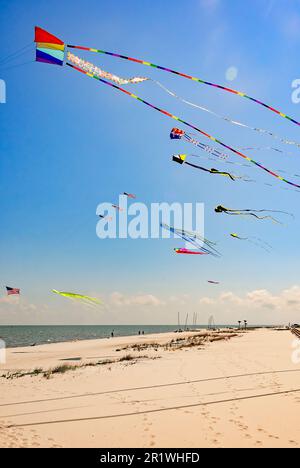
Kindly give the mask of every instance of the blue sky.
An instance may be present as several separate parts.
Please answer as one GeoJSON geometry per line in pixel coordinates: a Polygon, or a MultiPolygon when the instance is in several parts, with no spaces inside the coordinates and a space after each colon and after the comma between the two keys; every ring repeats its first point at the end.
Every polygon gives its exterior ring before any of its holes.
{"type": "MultiPolygon", "coordinates": [[[[219,323],[235,323],[244,313],[251,323],[284,323],[299,320],[300,306],[299,259],[299,192],[282,190],[287,186],[254,167],[244,171],[258,182],[254,184],[231,181],[176,165],[170,161],[172,153],[195,152],[187,143],[169,140],[169,131],[176,123],[122,94],[68,68],[35,63],[33,50],[14,61],[1,63],[1,59],[32,41],[34,26],[39,25],[69,43],[99,48],[147,60],[243,91],[276,107],[299,120],[300,107],[291,101],[291,82],[300,77],[298,62],[300,31],[300,1],[262,0],[240,2],[236,0],[140,1],[28,1],[1,0],[0,78],[6,80],[7,102],[0,105],[1,120],[0,165],[1,208],[0,259],[1,283],[22,288],[22,298],[18,304],[8,302],[4,295],[0,301],[0,323],[176,323],[178,310],[183,314],[197,312],[200,322],[205,323],[212,312],[219,323]],[[205,202],[205,234],[210,240],[217,240],[222,259],[176,256],[172,250],[179,244],[174,240],[99,240],[95,233],[97,221],[96,206],[103,201],[115,202],[122,191],[133,192],[141,202],[205,202]],[[288,219],[284,226],[214,214],[213,208],[218,204],[234,208],[268,208],[295,213],[295,221],[288,219]],[[52,295],[51,288],[101,296],[106,304],[102,309],[91,310],[52,295]],[[271,254],[248,243],[238,242],[227,236],[231,232],[263,238],[274,247],[271,254]],[[230,66],[238,69],[234,81],[226,81],[226,72],[230,66]],[[220,286],[211,288],[206,279],[220,280],[220,286]],[[272,183],[273,187],[263,186],[264,181],[272,183]]],[[[299,127],[244,99],[151,68],[105,56],[77,51],[80,56],[120,76],[142,75],[155,79],[187,99],[248,124],[268,129],[282,136],[300,141],[299,127]]],[[[300,173],[297,149],[219,120],[199,110],[190,108],[167,95],[150,82],[127,86],[133,92],[196,125],[234,147],[272,145],[294,154],[281,154],[270,151],[257,151],[248,154],[272,169],[282,169],[291,174],[300,173]]]]}

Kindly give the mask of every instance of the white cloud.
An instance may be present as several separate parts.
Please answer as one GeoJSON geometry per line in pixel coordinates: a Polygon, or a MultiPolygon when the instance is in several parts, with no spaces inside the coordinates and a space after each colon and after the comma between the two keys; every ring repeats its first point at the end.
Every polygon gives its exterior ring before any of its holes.
{"type": "Polygon", "coordinates": [[[293,309],[294,310],[300,311],[300,286],[295,285],[287,289],[283,290],[276,295],[265,289],[260,289],[251,291],[242,296],[240,296],[230,291],[222,293],[219,297],[215,298],[204,297],[199,300],[200,304],[207,305],[222,305],[229,303],[240,308],[244,307],[247,308],[263,308],[277,310],[293,309]]]}
{"type": "Polygon", "coordinates": [[[168,301],[173,304],[171,305],[173,306],[174,304],[179,305],[186,305],[190,297],[188,294],[184,294],[180,295],[173,295],[169,297],[168,301]]]}
{"type": "Polygon", "coordinates": [[[110,300],[112,304],[119,307],[122,306],[158,306],[166,304],[161,300],[157,297],[151,294],[139,294],[135,295],[127,296],[118,292],[113,292],[110,297],[110,300]]]}

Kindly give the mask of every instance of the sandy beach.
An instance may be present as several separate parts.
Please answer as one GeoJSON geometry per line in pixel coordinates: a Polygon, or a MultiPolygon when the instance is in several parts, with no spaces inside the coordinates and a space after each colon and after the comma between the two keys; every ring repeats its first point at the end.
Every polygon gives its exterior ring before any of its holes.
{"type": "Polygon", "coordinates": [[[241,333],[225,332],[221,334],[204,332],[174,333],[40,345],[32,348],[12,348],[7,350],[7,363],[0,366],[1,401],[0,406],[0,447],[150,447],[300,447],[300,365],[292,362],[292,343],[295,338],[290,332],[263,329],[241,333]],[[74,371],[68,367],[81,366],[74,371]]]}

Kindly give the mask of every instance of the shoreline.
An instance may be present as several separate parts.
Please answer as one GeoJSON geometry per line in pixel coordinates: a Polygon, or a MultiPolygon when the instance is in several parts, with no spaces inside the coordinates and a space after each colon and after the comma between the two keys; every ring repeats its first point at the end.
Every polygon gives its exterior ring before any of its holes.
{"type": "MultiPolygon", "coordinates": [[[[55,341],[43,341],[39,343],[33,342],[30,344],[10,345],[6,346],[6,350],[22,348],[33,348],[39,346],[45,346],[53,344],[68,343],[74,343],[84,341],[92,341],[122,338],[127,338],[154,335],[160,335],[170,333],[175,333],[179,334],[184,333],[197,333],[197,332],[213,330],[208,328],[207,325],[199,325],[198,328],[189,328],[186,330],[182,329],[178,330],[174,324],[174,330],[163,331],[153,331],[149,332],[145,331],[144,334],[133,333],[131,334],[119,334],[117,333],[112,337],[108,335],[106,336],[93,337],[87,338],[87,337],[71,339],[62,339],[55,341]]],[[[31,328],[35,327],[38,328],[73,327],[94,327],[94,325],[42,325],[0,325],[0,333],[1,331],[1,327],[6,328],[21,328],[26,327],[31,328]]],[[[286,328],[273,325],[254,325],[247,327],[247,331],[258,329],[280,329],[285,330],[286,328]]],[[[232,331],[237,330],[244,331],[244,328],[239,329],[236,325],[215,325],[215,330],[230,330],[232,331]]],[[[105,325],[105,327],[109,327],[113,330],[118,327],[129,327],[126,325],[105,325]]],[[[146,327],[172,327],[172,325],[143,325],[146,327]]],[[[142,330],[143,326],[137,325],[133,325],[133,327],[138,327],[142,330]]],[[[4,339],[6,338],[0,335],[0,339],[4,339]]],[[[97,327],[102,325],[95,325],[97,327]]]]}
{"type": "MultiPolygon", "coordinates": [[[[200,329],[191,331],[152,333],[141,335],[118,336],[114,337],[67,341],[42,344],[34,346],[12,347],[6,349],[6,358],[7,364],[0,364],[0,373],[17,370],[32,370],[45,365],[45,369],[58,365],[62,362],[74,362],[79,363],[92,362],[96,359],[110,359],[118,356],[122,350],[122,346],[127,347],[143,344],[149,345],[154,342],[161,346],[169,342],[187,339],[202,335],[206,337],[212,334],[221,335],[225,333],[235,333],[235,330],[224,329],[216,331],[200,329]]],[[[238,333],[243,333],[243,330],[238,333]]]]}

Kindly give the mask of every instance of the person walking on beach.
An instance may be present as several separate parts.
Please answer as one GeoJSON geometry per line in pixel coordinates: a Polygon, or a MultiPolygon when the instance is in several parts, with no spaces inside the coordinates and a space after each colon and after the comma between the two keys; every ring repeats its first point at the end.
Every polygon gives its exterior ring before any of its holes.
{"type": "Polygon", "coordinates": [[[113,339],[114,335],[114,329],[111,333],[111,336],[113,339]]]}

